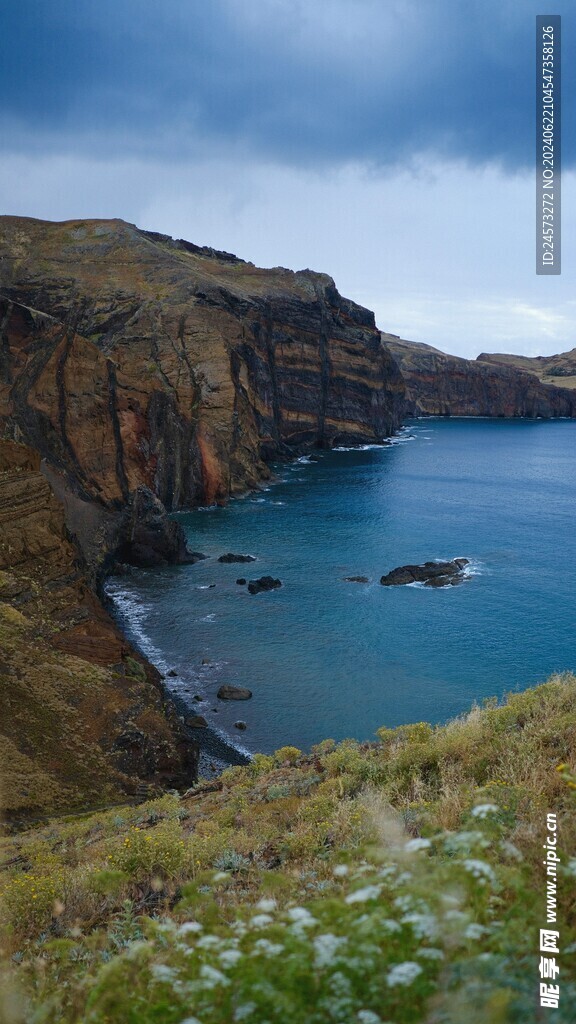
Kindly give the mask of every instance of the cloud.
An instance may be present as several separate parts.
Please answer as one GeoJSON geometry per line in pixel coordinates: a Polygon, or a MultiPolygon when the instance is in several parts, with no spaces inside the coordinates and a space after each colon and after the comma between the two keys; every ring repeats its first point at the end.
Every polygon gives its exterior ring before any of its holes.
{"type": "MultiPolygon", "coordinates": [[[[50,0],[3,0],[2,33],[6,42],[0,73],[0,120],[4,141],[20,151],[106,152],[111,155],[145,154],[153,158],[192,159],[226,150],[232,160],[239,153],[301,166],[337,165],[356,160],[378,167],[399,167],[424,152],[435,158],[466,160],[475,165],[494,161],[508,168],[528,168],[533,162],[534,15],[540,11],[540,0],[468,0],[300,0],[210,0],[209,4],[187,0],[50,0]]],[[[566,95],[576,86],[575,62],[565,62],[564,83],[566,95]]],[[[564,161],[573,161],[576,153],[573,132],[564,138],[564,161]]],[[[569,0],[557,0],[556,10],[570,12],[569,0]]]]}

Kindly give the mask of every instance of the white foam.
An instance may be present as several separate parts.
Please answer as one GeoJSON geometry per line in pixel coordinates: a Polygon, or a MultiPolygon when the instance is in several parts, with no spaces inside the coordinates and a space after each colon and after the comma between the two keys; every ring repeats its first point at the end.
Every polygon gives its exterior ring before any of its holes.
{"type": "Polygon", "coordinates": [[[144,655],[164,674],[169,671],[171,666],[165,660],[161,652],[152,642],[145,629],[145,624],[152,607],[133,593],[125,586],[112,579],[107,581],[104,586],[104,590],[125,622],[137,645],[144,655]]]}

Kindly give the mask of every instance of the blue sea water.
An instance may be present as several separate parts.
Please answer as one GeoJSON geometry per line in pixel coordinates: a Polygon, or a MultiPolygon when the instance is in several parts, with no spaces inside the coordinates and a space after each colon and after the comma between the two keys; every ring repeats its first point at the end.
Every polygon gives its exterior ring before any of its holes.
{"type": "Polygon", "coordinates": [[[475,701],[538,683],[557,670],[576,669],[576,421],[429,419],[408,424],[393,445],[315,453],[313,459],[276,467],[275,479],[264,489],[227,506],[178,515],[193,548],[211,556],[197,565],[135,572],[107,583],[117,618],[127,634],[163,670],[174,669],[179,675],[167,680],[174,693],[241,749],[269,752],[288,742],[304,749],[326,737],[370,739],[379,726],[426,720],[439,723],[464,711],[475,701]],[[458,556],[471,559],[471,576],[459,586],[437,589],[415,586],[386,588],[379,585],[380,576],[399,564],[458,556]],[[282,579],[282,589],[253,596],[235,582],[238,577],[254,578],[267,573],[282,579]],[[215,694],[222,682],[250,687],[254,698],[242,703],[217,701],[215,694]],[[250,565],[220,564],[216,557],[228,551],[255,554],[258,560],[250,565]],[[348,575],[367,575],[369,584],[343,582],[348,575]],[[248,724],[241,734],[233,726],[239,718],[248,724]]]}

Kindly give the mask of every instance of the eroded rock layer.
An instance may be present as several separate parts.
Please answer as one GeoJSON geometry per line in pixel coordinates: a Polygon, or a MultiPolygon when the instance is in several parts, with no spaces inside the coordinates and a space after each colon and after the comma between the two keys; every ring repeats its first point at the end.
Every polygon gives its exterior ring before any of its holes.
{"type": "Polygon", "coordinates": [[[0,287],[2,296],[2,390],[0,394],[0,424],[25,438],[74,483],[76,492],[111,507],[124,507],[139,486],[145,486],[171,510],[224,499],[255,484],[267,474],[266,461],[299,448],[381,440],[400,424],[404,386],[391,354],[381,344],[372,313],[339,295],[330,277],[309,271],[261,270],[232,256],[140,230],[119,220],[49,223],[25,218],[0,217],[0,287]]]}
{"type": "Polygon", "coordinates": [[[406,385],[406,416],[433,415],[548,418],[557,417],[576,417],[576,391],[541,382],[534,374],[516,366],[466,359],[449,355],[427,345],[402,340],[392,335],[382,333],[382,339],[397,361],[406,385]]]}

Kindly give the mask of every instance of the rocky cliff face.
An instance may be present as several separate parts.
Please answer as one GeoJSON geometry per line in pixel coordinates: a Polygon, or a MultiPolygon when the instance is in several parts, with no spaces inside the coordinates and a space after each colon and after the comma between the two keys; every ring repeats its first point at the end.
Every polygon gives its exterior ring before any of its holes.
{"type": "Polygon", "coordinates": [[[179,527],[166,517],[166,510],[223,501],[268,477],[268,460],[315,446],[380,440],[399,426],[405,385],[389,352],[381,344],[372,313],[341,297],[329,277],[308,271],[260,270],[232,256],[144,231],[117,220],[52,224],[22,218],[0,217],[0,439],[0,516],[2,520],[0,600],[3,748],[5,809],[12,816],[118,798],[156,782],[190,783],[196,767],[196,753],[172,712],[163,706],[156,673],[122,640],[91,588],[114,556],[143,565],[192,560],[179,527]]]}
{"type": "Polygon", "coordinates": [[[126,507],[139,487],[147,487],[169,510],[226,500],[229,495],[250,488],[268,474],[266,461],[302,448],[382,439],[400,424],[404,386],[390,353],[382,347],[372,313],[341,297],[329,277],[309,271],[261,270],[232,256],[140,230],[121,221],[48,223],[24,218],[0,217],[0,292],[5,298],[2,307],[2,389],[0,393],[0,428],[28,441],[64,476],[78,497],[94,500],[109,510],[126,507]]]}
{"type": "Polygon", "coordinates": [[[406,415],[434,415],[549,418],[554,417],[576,417],[576,391],[543,383],[534,374],[513,366],[466,359],[448,355],[426,345],[405,341],[388,334],[383,334],[382,339],[397,361],[406,385],[406,415]]]}
{"type": "Polygon", "coordinates": [[[555,385],[564,388],[576,388],[576,348],[566,352],[550,356],[527,357],[518,355],[482,353],[476,358],[480,361],[522,370],[531,373],[544,383],[555,385]]]}
{"type": "Polygon", "coordinates": [[[117,630],[88,585],[65,527],[63,509],[41,472],[39,455],[28,447],[5,440],[0,442],[0,806],[10,819],[42,811],[86,805],[146,793],[151,784],[189,785],[196,773],[197,752],[182,731],[179,721],[163,702],[157,673],[139,657],[117,630]]]}

